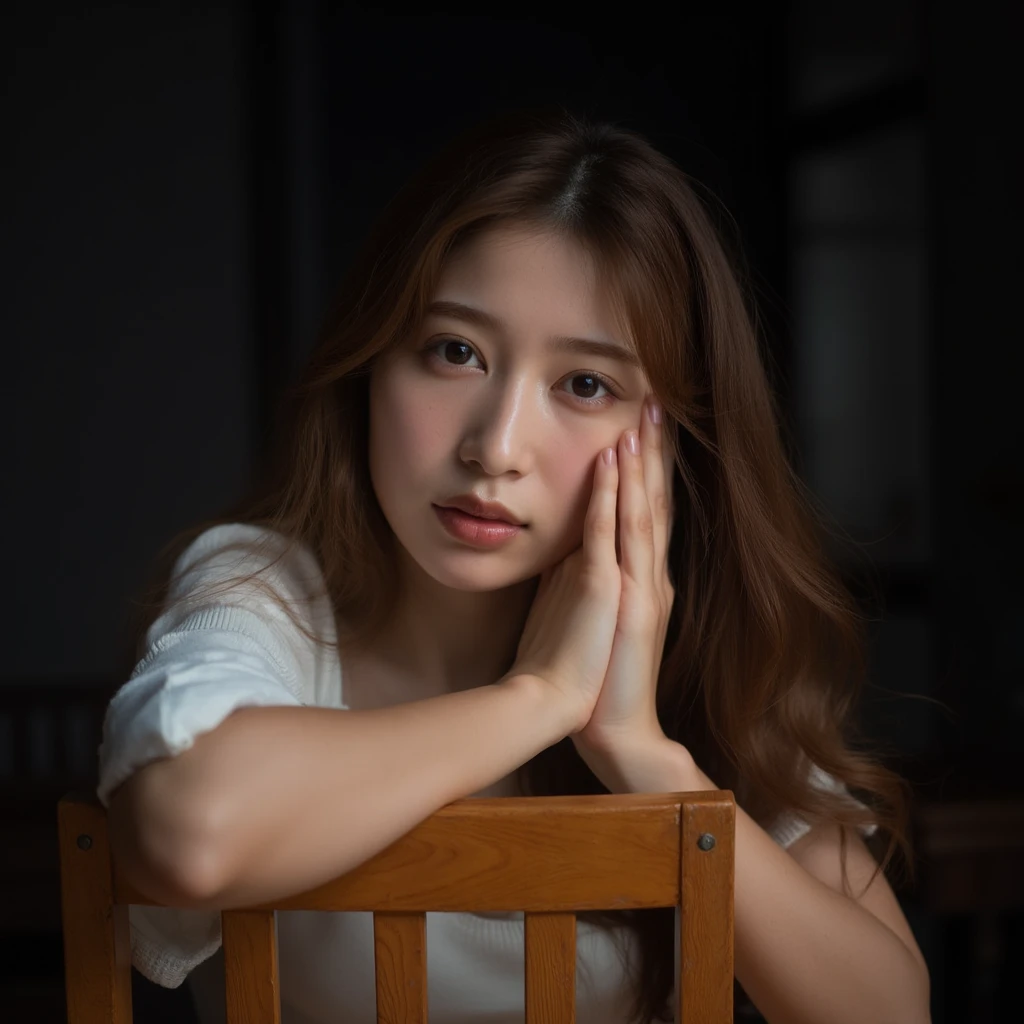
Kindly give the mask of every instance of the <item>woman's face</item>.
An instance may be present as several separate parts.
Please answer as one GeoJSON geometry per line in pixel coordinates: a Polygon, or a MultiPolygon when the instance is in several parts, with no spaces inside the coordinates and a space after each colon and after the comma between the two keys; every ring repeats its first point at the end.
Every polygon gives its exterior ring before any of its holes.
{"type": "Polygon", "coordinates": [[[433,300],[463,304],[491,315],[493,326],[465,320],[453,310],[431,312],[418,332],[375,368],[370,385],[370,472],[378,501],[399,541],[426,573],[444,585],[463,590],[496,590],[535,576],[579,547],[592,490],[595,461],[602,448],[616,445],[623,430],[638,427],[648,385],[642,369],[609,355],[558,349],[551,340],[561,336],[612,342],[632,353],[632,341],[617,329],[613,310],[605,304],[590,260],[583,250],[555,236],[504,225],[469,241],[449,259],[433,300]],[[505,504],[525,526],[513,539],[493,549],[481,549],[447,533],[434,507],[466,492],[505,504]]]}

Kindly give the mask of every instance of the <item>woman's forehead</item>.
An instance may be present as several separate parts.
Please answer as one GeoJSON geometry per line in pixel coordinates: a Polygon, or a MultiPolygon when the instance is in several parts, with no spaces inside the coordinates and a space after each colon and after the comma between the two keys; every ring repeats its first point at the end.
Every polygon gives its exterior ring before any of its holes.
{"type": "Polygon", "coordinates": [[[629,351],[637,353],[632,326],[611,276],[583,245],[552,233],[514,228],[494,229],[471,239],[450,256],[442,268],[423,315],[427,316],[433,303],[456,303],[490,313],[492,324],[485,323],[486,317],[478,318],[480,326],[504,327],[520,326],[525,330],[538,329],[565,335],[576,335],[616,342],[629,351]]]}

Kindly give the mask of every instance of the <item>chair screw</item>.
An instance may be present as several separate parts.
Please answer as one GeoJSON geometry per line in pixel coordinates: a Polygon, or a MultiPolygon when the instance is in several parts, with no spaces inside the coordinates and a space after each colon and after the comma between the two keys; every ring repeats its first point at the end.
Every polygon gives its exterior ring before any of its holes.
{"type": "Polygon", "coordinates": [[[77,837],[77,846],[83,850],[89,850],[92,845],[92,837],[86,834],[82,834],[77,837]]]}
{"type": "Polygon", "coordinates": [[[716,843],[716,840],[713,834],[707,833],[702,833],[698,839],[697,845],[701,850],[706,851],[713,849],[716,843]]]}

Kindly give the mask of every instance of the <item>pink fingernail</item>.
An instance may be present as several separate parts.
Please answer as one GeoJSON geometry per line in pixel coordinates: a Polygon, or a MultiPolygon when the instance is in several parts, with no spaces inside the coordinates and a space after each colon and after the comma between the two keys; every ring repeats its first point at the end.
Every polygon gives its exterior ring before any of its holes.
{"type": "Polygon", "coordinates": [[[657,425],[661,423],[661,409],[659,403],[654,399],[652,398],[648,400],[648,412],[650,420],[653,424],[657,425]]]}

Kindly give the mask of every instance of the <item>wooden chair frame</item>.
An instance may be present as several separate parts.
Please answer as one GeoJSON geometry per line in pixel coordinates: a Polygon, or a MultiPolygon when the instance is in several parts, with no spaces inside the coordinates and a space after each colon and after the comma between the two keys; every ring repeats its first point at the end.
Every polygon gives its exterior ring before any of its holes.
{"type": "MultiPolygon", "coordinates": [[[[531,1024],[575,1022],[576,913],[583,910],[676,907],[676,1024],[731,1024],[733,1016],[734,946],[733,942],[735,801],[730,790],[685,793],[462,799],[446,806],[356,869],[313,890],[266,904],[222,911],[227,1023],[232,1024],[281,1024],[276,910],[373,911],[377,1021],[389,1024],[427,1024],[426,911],[524,911],[525,932],[525,1020],[531,1024]]],[[[58,803],[62,917],[69,1024],[129,1024],[132,1020],[129,905],[159,905],[128,885],[111,857],[105,808],[92,796],[69,794],[58,803]]]]}

